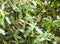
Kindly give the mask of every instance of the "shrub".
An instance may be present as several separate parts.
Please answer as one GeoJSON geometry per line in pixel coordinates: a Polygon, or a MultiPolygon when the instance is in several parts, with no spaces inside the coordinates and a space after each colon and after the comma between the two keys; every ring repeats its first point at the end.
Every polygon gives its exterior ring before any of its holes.
{"type": "Polygon", "coordinates": [[[60,30],[60,1],[58,0],[0,0],[0,30],[1,28],[0,35],[0,43],[3,44],[57,44],[60,40],[60,34],[59,36],[60,30]],[[3,31],[5,32],[2,32],[3,31]]]}

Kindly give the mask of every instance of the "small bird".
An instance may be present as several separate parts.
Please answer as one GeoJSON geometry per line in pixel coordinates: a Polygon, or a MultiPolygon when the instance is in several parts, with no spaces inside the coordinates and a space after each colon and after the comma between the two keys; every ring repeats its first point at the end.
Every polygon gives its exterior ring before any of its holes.
{"type": "Polygon", "coordinates": [[[42,13],[41,13],[37,15],[36,18],[36,22],[40,22],[42,18],[42,13]]]}
{"type": "Polygon", "coordinates": [[[15,20],[17,21],[13,21],[15,22],[13,24],[15,28],[20,28],[19,21],[15,20]]]}

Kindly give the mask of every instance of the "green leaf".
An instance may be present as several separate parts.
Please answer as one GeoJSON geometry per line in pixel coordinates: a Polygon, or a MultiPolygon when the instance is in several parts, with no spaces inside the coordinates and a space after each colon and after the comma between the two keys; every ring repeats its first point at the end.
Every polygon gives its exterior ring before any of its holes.
{"type": "Polygon", "coordinates": [[[5,43],[3,44],[8,44],[7,41],[2,41],[5,43]]]}
{"type": "Polygon", "coordinates": [[[28,29],[26,32],[25,30],[24,37],[30,36],[28,35],[30,34],[32,30],[28,29]]]}

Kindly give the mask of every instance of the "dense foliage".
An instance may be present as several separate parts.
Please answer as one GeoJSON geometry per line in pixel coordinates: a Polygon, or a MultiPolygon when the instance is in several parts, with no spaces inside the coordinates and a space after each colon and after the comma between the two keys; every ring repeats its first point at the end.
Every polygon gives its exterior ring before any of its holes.
{"type": "Polygon", "coordinates": [[[60,43],[60,0],[0,0],[0,44],[60,44],[59,41],[60,43]]]}

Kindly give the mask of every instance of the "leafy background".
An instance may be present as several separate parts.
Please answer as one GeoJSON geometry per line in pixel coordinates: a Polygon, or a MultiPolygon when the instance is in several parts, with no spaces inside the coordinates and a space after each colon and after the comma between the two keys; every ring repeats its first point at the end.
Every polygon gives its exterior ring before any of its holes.
{"type": "Polygon", "coordinates": [[[0,44],[60,44],[59,41],[60,43],[60,0],[0,0],[0,44]]]}

